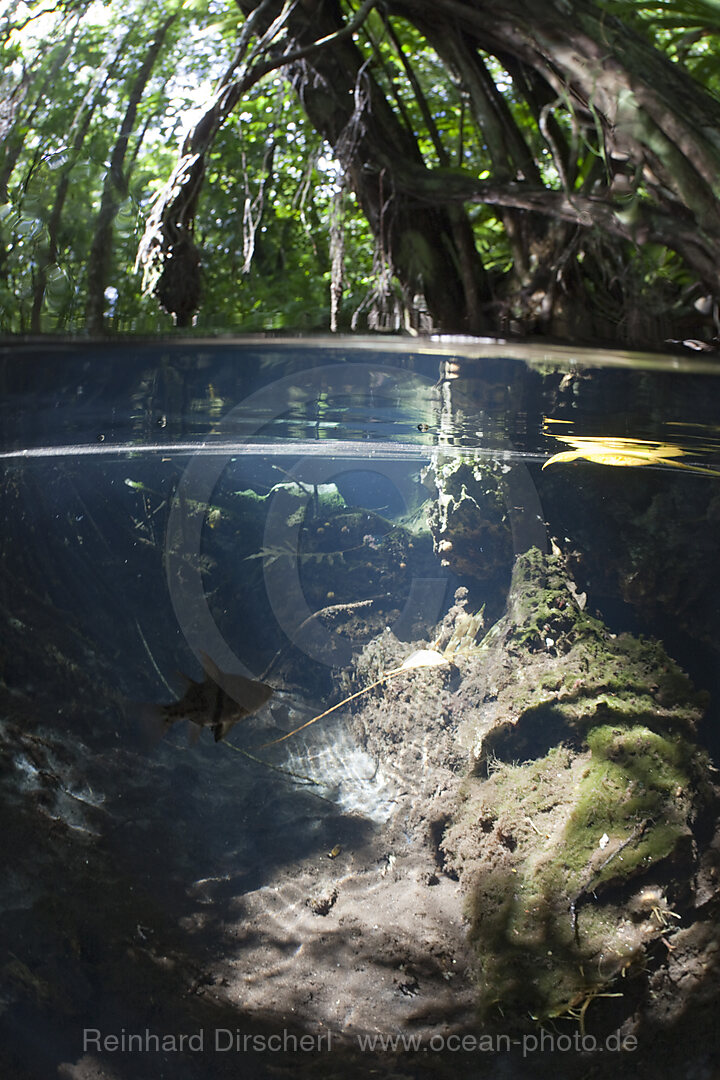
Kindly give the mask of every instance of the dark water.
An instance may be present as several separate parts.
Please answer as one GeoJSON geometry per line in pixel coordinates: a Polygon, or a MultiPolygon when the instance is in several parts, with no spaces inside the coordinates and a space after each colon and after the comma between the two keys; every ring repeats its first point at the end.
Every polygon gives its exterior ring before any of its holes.
{"type": "MultiPolygon", "coordinates": [[[[261,1033],[306,1028],[302,1009],[270,995],[253,1011],[233,1010],[206,989],[239,899],[270,887],[288,865],[341,848],[358,849],[393,817],[399,783],[339,726],[313,724],[299,737],[276,742],[355,688],[342,680],[364,647],[388,628],[402,643],[430,642],[458,587],[467,587],[470,607],[500,618],[514,556],[532,547],[566,553],[587,603],[612,631],[655,636],[709,696],[702,743],[717,756],[720,469],[720,382],[707,361],[450,343],[333,341],[6,346],[0,358],[2,397],[2,786],[6,866],[0,888],[5,944],[0,1020],[6,1076],[35,1077],[269,1075],[268,1066],[319,1075],[387,1068],[368,1055],[264,1056],[87,1049],[81,1032],[197,1031],[200,1026],[261,1033]],[[149,707],[182,698],[189,677],[201,681],[204,652],[223,670],[274,685],[273,701],[217,744],[206,729],[196,742],[179,723],[159,742],[142,721],[149,707]],[[437,477],[463,463],[494,479],[486,514],[473,487],[475,525],[461,524],[453,550],[445,552],[437,520],[431,536],[426,517],[438,500],[437,477]]],[[[495,1075],[530,1075],[498,1058],[495,1075]]],[[[416,1075],[411,1061],[397,1075],[416,1075]]]]}

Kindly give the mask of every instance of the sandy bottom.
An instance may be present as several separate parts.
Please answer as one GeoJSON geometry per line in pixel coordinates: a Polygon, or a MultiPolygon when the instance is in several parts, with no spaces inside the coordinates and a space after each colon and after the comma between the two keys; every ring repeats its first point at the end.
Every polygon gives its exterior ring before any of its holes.
{"type": "MultiPolygon", "coordinates": [[[[717,1065],[718,942],[710,905],[707,917],[677,931],[649,976],[649,994],[635,1003],[629,986],[618,1018],[615,1001],[593,1003],[582,1032],[576,1022],[542,1030],[499,1017],[490,1033],[477,1021],[474,966],[461,884],[443,867],[442,836],[458,795],[462,764],[457,757],[451,686],[431,673],[417,700],[410,680],[372,698],[353,716],[311,729],[263,766],[207,737],[189,746],[180,732],[151,752],[131,744],[122,731],[100,746],[51,730],[4,727],[2,828],[7,866],[0,887],[4,944],[0,998],[0,1075],[8,1080],[207,1080],[218,1077],[408,1077],[577,1078],[673,1076],[673,1080],[715,1080],[717,1065]],[[618,1034],[635,1039],[635,1049],[620,1051],[618,1034]]],[[[250,727],[236,746],[256,747],[260,735],[250,727]]]]}

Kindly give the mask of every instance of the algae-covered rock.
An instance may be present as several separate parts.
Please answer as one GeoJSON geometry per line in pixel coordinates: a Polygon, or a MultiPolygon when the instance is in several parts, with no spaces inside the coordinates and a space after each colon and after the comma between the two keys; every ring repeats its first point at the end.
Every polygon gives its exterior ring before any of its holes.
{"type": "Polygon", "coordinates": [[[444,844],[447,868],[459,875],[467,891],[471,940],[477,957],[480,1004],[486,1017],[575,1017],[584,1023],[587,1006],[600,995],[625,992],[629,983],[622,978],[642,969],[650,943],[670,933],[687,901],[696,857],[692,826],[709,798],[706,755],[696,746],[695,731],[707,703],[658,642],[611,634],[599,620],[588,615],[561,557],[532,550],[517,558],[505,614],[478,645],[456,661],[464,676],[459,693],[465,702],[459,736],[469,750],[472,770],[444,844]]]}
{"type": "Polygon", "coordinates": [[[432,471],[438,496],[429,516],[435,550],[442,562],[459,575],[488,587],[505,589],[508,585],[513,556],[513,538],[507,510],[507,496],[503,483],[503,465],[497,462],[466,461],[462,459],[437,460],[432,471]]]}

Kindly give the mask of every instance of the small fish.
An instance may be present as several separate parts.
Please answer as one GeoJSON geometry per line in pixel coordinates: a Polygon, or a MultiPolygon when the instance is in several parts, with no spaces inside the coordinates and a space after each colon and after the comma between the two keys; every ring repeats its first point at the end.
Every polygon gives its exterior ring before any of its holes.
{"type": "Polygon", "coordinates": [[[224,738],[235,723],[256,712],[269,700],[273,693],[273,688],[262,682],[239,675],[222,672],[207,654],[200,652],[206,677],[201,684],[184,676],[188,685],[184,695],[179,701],[163,706],[151,707],[152,715],[145,715],[162,737],[177,720],[188,720],[199,727],[211,727],[216,742],[224,738]]]}

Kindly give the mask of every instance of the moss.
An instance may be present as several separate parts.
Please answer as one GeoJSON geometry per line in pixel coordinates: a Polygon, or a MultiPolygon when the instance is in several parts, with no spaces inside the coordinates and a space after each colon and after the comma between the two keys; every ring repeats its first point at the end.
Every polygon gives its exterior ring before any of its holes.
{"type": "Polygon", "coordinates": [[[677,789],[692,790],[691,777],[696,761],[678,742],[664,740],[644,726],[616,734],[605,725],[591,733],[592,748],[578,754],[558,745],[541,758],[521,764],[493,763],[491,775],[485,781],[469,780],[462,812],[446,836],[446,851],[457,869],[473,865],[467,908],[480,967],[481,1007],[487,1019],[498,1004],[504,1012],[550,1018],[571,1009],[577,996],[607,988],[613,977],[644,950],[647,930],[634,922],[624,902],[611,904],[605,884],[629,897],[634,882],[676,851],[689,832],[690,798],[677,797],[677,789]],[[601,976],[594,960],[600,953],[610,958],[601,976]],[[578,934],[576,938],[570,910],[578,902],[578,934]],[[598,846],[605,836],[607,847],[598,846]],[[580,908],[579,898],[589,901],[580,908]]]}
{"type": "Polygon", "coordinates": [[[693,738],[706,701],[657,641],[610,634],[604,624],[579,609],[562,558],[531,551],[517,559],[506,611],[462,669],[466,700],[481,703],[468,709],[461,730],[473,763],[457,813],[444,841],[448,863],[467,886],[472,938],[478,960],[481,1007],[487,1021],[499,1007],[507,1019],[510,1014],[556,1017],[607,989],[613,978],[637,960],[663,928],[633,917],[629,898],[670,859],[682,877],[687,874],[692,856],[691,829],[702,795],[707,760],[693,738]]]}
{"type": "Polygon", "coordinates": [[[578,789],[566,831],[568,862],[573,869],[578,887],[582,884],[600,836],[604,835],[620,843],[645,822],[639,841],[624,848],[622,860],[612,860],[595,874],[595,884],[610,879],[627,878],[640,868],[644,868],[670,855],[679,841],[687,835],[691,805],[688,792],[692,791],[692,775],[696,770],[697,754],[686,739],[676,736],[663,736],[641,724],[621,729],[607,725],[598,725],[586,735],[591,757],[578,789]]]}

